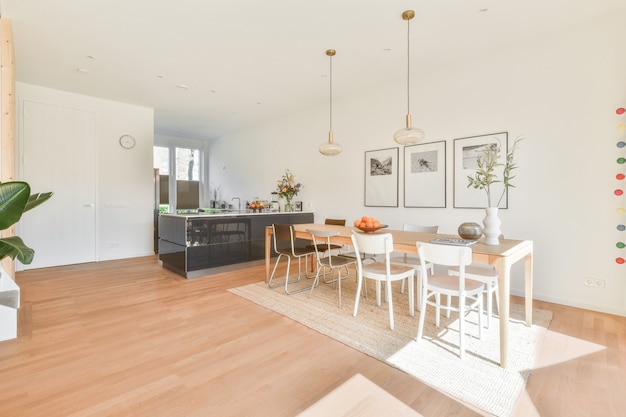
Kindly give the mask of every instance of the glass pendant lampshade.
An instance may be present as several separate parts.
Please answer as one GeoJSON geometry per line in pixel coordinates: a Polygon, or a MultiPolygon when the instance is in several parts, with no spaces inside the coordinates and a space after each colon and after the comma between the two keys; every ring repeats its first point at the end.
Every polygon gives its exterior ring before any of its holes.
{"type": "Polygon", "coordinates": [[[415,14],[413,10],[405,10],[402,15],[403,20],[407,20],[407,104],[406,127],[399,130],[394,133],[394,140],[401,145],[412,145],[420,142],[425,138],[425,134],[423,130],[418,128],[412,127],[412,124],[410,110],[410,34],[410,20],[414,18],[415,14]]]}
{"type": "Polygon", "coordinates": [[[330,100],[329,112],[330,116],[329,118],[330,124],[328,137],[328,141],[321,144],[318,149],[320,153],[326,156],[333,156],[341,153],[342,149],[341,145],[333,141],[332,120],[332,57],[336,54],[336,50],[330,49],[326,51],[326,55],[329,56],[330,66],[329,76],[330,80],[330,96],[329,94],[330,100]]]}

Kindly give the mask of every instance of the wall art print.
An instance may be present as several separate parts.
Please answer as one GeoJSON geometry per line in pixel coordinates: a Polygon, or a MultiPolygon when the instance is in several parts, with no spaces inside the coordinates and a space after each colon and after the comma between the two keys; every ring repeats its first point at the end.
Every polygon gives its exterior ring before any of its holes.
{"type": "Polygon", "coordinates": [[[446,208],[446,141],[437,142],[413,145],[404,147],[404,207],[421,207],[446,208]]]}
{"type": "MultiPolygon", "coordinates": [[[[454,208],[486,208],[488,204],[486,191],[480,189],[468,188],[468,176],[473,176],[478,168],[477,159],[487,147],[496,147],[500,142],[501,150],[497,163],[502,164],[496,168],[494,173],[500,181],[503,177],[503,171],[506,155],[508,152],[508,132],[500,132],[491,134],[455,139],[454,140],[454,208]]],[[[491,189],[492,195],[500,195],[504,187],[501,181],[491,185],[491,189]]],[[[508,192],[506,192],[499,208],[504,209],[508,208],[508,192]]]]}
{"type": "Polygon", "coordinates": [[[365,206],[376,207],[398,207],[398,160],[399,152],[398,148],[383,149],[365,152],[365,206]]]}

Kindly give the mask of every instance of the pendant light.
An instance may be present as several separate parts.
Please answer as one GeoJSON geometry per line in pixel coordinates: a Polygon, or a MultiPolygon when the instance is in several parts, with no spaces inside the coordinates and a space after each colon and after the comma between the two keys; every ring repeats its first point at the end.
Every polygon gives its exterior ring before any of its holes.
{"type": "Polygon", "coordinates": [[[415,14],[414,10],[407,10],[402,13],[402,19],[407,21],[407,104],[406,127],[399,130],[394,133],[394,140],[401,145],[410,145],[418,143],[424,139],[425,135],[424,131],[418,128],[412,127],[411,123],[410,104],[410,81],[409,83],[410,75],[409,66],[410,56],[409,49],[410,39],[410,20],[414,18],[415,14]]]}
{"type": "Polygon", "coordinates": [[[330,124],[328,136],[328,141],[321,144],[318,149],[320,153],[326,156],[333,156],[341,153],[342,149],[341,145],[333,142],[332,119],[332,58],[336,53],[335,49],[330,49],[326,51],[326,55],[329,56],[330,66],[329,76],[330,80],[329,84],[330,86],[330,93],[329,98],[330,104],[329,108],[330,120],[329,124],[330,124]]]}

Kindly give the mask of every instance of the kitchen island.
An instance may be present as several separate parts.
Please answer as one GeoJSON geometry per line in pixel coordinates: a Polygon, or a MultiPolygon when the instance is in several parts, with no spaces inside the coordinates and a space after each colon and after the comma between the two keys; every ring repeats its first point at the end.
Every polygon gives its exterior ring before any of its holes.
{"type": "Polygon", "coordinates": [[[234,211],[228,212],[181,214],[159,214],[159,258],[165,268],[169,269],[186,278],[194,278],[226,271],[235,267],[247,266],[251,262],[262,262],[265,256],[265,228],[275,223],[288,224],[314,223],[314,212],[269,212],[249,213],[234,211]]]}

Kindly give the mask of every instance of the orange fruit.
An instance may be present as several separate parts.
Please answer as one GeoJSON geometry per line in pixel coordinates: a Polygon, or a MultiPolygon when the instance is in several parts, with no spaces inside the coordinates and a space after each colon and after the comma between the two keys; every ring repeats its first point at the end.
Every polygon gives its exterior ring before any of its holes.
{"type": "Polygon", "coordinates": [[[373,223],[373,227],[380,227],[381,225],[380,221],[376,220],[373,223]]]}
{"type": "Polygon", "coordinates": [[[354,222],[354,226],[357,227],[359,226],[361,221],[359,220],[355,220],[354,222]]]}

